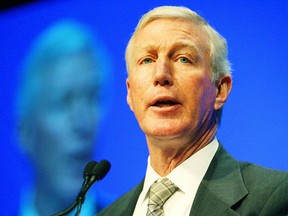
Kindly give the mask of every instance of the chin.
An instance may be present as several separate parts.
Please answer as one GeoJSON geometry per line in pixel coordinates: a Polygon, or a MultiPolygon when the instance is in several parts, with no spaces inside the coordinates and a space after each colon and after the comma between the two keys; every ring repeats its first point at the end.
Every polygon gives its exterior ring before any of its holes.
{"type": "Polygon", "coordinates": [[[168,120],[170,119],[164,119],[162,120],[155,120],[154,119],[153,124],[147,124],[147,125],[146,129],[142,130],[147,134],[148,134],[156,136],[164,136],[175,135],[183,133],[183,131],[187,130],[187,128],[191,125],[189,124],[184,124],[186,123],[178,119],[174,119],[168,120]]]}
{"type": "Polygon", "coordinates": [[[184,132],[182,131],[185,131],[185,127],[180,127],[175,125],[168,124],[166,123],[165,125],[161,124],[162,125],[157,125],[150,129],[148,133],[146,134],[149,134],[153,136],[175,136],[180,134],[184,132]]]}
{"type": "Polygon", "coordinates": [[[82,183],[82,179],[81,181],[74,179],[76,180],[67,180],[63,182],[61,188],[59,188],[59,192],[60,190],[62,195],[63,193],[63,199],[65,196],[65,199],[75,199],[81,188],[82,183]]]}

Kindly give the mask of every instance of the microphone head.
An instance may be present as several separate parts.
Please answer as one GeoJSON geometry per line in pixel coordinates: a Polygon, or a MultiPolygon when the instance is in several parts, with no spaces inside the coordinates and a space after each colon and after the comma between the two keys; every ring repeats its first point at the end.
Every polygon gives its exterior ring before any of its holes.
{"type": "Polygon", "coordinates": [[[85,167],[83,174],[83,178],[86,178],[92,175],[92,171],[95,166],[96,166],[97,162],[95,161],[90,161],[90,163],[89,161],[85,167]]]}
{"type": "Polygon", "coordinates": [[[109,171],[111,167],[111,166],[110,162],[106,160],[103,160],[96,164],[96,165],[92,170],[91,172],[93,176],[94,174],[96,178],[95,180],[100,180],[104,178],[109,171]]]}

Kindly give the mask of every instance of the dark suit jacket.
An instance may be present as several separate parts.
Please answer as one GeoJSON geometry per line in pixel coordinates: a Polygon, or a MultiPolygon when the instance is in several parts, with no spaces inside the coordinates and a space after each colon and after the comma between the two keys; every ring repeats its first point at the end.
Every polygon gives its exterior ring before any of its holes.
{"type": "MultiPolygon", "coordinates": [[[[237,216],[235,215],[275,216],[288,215],[288,173],[268,169],[251,164],[237,161],[228,154],[220,145],[199,187],[190,212],[190,216],[237,216]]],[[[144,181],[142,182],[126,194],[121,197],[110,206],[102,211],[98,216],[132,216],[139,196],[142,190],[144,181]]],[[[177,202],[174,207],[177,208],[177,202]]]]}

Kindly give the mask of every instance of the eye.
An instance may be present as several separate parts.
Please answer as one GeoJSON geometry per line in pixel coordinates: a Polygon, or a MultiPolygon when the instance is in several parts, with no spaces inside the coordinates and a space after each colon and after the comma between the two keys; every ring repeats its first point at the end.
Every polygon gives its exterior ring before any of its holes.
{"type": "Polygon", "coordinates": [[[179,60],[181,63],[191,63],[191,62],[188,58],[184,57],[180,57],[179,60]]]}
{"type": "Polygon", "coordinates": [[[150,58],[145,58],[143,61],[144,64],[148,64],[152,63],[152,59],[150,58]]]}

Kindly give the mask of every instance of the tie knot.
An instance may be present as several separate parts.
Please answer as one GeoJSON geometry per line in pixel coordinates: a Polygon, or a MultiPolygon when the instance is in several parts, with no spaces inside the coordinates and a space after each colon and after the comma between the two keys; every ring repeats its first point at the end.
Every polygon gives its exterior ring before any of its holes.
{"type": "Polygon", "coordinates": [[[165,202],[174,194],[177,189],[177,186],[172,183],[169,179],[165,178],[164,178],[157,182],[157,181],[153,183],[151,187],[150,186],[149,199],[148,206],[151,205],[155,205],[159,207],[157,208],[162,208],[165,202]]]}

